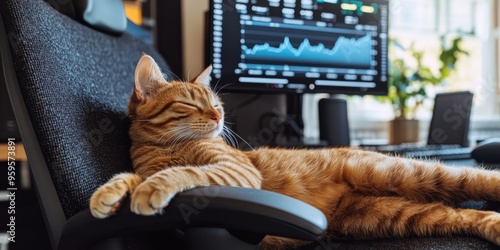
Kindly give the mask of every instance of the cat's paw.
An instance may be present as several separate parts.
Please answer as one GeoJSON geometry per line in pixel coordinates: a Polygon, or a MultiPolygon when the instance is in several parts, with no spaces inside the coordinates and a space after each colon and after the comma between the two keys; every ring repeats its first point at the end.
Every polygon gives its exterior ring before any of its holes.
{"type": "Polygon", "coordinates": [[[121,207],[121,202],[125,197],[128,191],[119,185],[106,185],[95,191],[90,200],[90,210],[92,214],[95,218],[105,218],[116,213],[116,211],[121,207]]]}
{"type": "Polygon", "coordinates": [[[169,188],[167,184],[159,182],[153,177],[152,179],[148,179],[137,187],[134,191],[131,197],[131,211],[137,214],[142,215],[152,215],[162,213],[164,207],[165,208],[176,193],[173,189],[169,188]]]}
{"type": "Polygon", "coordinates": [[[116,176],[95,191],[91,197],[90,202],[90,210],[92,215],[96,218],[106,218],[116,213],[121,206],[123,200],[126,196],[142,180],[139,176],[132,174],[120,174],[116,176]]]}
{"type": "Polygon", "coordinates": [[[500,214],[496,213],[493,215],[489,216],[485,218],[484,224],[485,226],[483,232],[485,238],[499,246],[500,246],[500,214]]]}

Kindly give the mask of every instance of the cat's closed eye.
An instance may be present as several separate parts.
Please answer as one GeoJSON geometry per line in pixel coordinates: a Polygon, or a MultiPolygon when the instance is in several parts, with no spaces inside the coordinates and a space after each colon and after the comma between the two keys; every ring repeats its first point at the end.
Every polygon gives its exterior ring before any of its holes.
{"type": "Polygon", "coordinates": [[[179,112],[180,111],[189,111],[193,110],[194,111],[199,111],[203,109],[197,105],[193,103],[181,102],[177,102],[172,105],[175,109],[175,110],[179,112]]]}

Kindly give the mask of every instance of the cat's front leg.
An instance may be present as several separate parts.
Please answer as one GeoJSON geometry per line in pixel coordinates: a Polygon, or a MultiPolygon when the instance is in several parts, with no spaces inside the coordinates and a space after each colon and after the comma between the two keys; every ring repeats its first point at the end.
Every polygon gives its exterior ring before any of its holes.
{"type": "Polygon", "coordinates": [[[97,218],[105,218],[111,215],[115,214],[122,204],[121,201],[125,198],[127,194],[132,193],[136,186],[143,181],[143,178],[136,174],[128,173],[123,173],[115,176],[106,183],[100,187],[95,191],[91,197],[90,202],[90,210],[93,216],[97,218]]]}
{"type": "Polygon", "coordinates": [[[237,165],[227,163],[212,164],[196,167],[191,166],[175,167],[171,167],[158,172],[150,176],[133,191],[131,198],[131,211],[137,214],[144,215],[152,215],[160,213],[169,203],[172,198],[178,193],[195,187],[215,185],[235,186],[253,188],[261,188],[261,182],[260,172],[251,166],[237,165]]]}
{"type": "Polygon", "coordinates": [[[163,208],[165,208],[173,197],[179,192],[199,186],[208,186],[209,184],[201,170],[195,167],[173,167],[157,172],[149,177],[135,189],[131,197],[131,211],[140,215],[154,215],[162,212],[163,208]]]}

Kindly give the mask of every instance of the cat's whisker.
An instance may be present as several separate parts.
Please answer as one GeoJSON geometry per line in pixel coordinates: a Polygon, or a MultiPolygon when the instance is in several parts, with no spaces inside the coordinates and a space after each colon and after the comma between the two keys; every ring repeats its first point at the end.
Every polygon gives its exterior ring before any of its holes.
{"type": "Polygon", "coordinates": [[[169,145],[176,145],[182,141],[185,136],[183,135],[176,135],[176,136],[173,140],[169,140],[165,142],[165,146],[168,142],[169,145]]]}
{"type": "Polygon", "coordinates": [[[222,132],[223,138],[227,138],[227,140],[229,140],[231,145],[234,147],[239,148],[239,144],[237,139],[231,132],[228,126],[224,125],[223,124],[223,128],[222,132]]]}
{"type": "MultiPolygon", "coordinates": [[[[219,84],[221,79],[219,78],[214,86],[213,90],[217,90],[218,84],[219,84]]],[[[217,95],[219,91],[217,91],[216,93],[217,95]]]]}
{"type": "Polygon", "coordinates": [[[179,133],[177,138],[175,138],[174,143],[173,141],[172,145],[176,145],[178,143],[185,141],[189,141],[197,138],[199,133],[198,132],[189,130],[190,131],[185,130],[187,131],[181,131],[183,132],[179,133]]]}
{"type": "Polygon", "coordinates": [[[229,86],[233,85],[233,83],[231,83],[224,85],[224,86],[217,90],[215,94],[220,96],[219,93],[220,91],[229,86]]]}
{"type": "Polygon", "coordinates": [[[228,131],[229,132],[226,132],[232,139],[234,142],[234,146],[237,148],[239,148],[239,142],[237,137],[232,134],[232,133],[228,131]]]}
{"type": "MultiPolygon", "coordinates": [[[[170,74],[172,76],[174,76],[175,80],[180,81],[182,81],[182,79],[177,75],[170,70],[161,70],[163,71],[170,74]]],[[[164,75],[164,79],[168,79],[167,75],[164,72],[163,77],[164,75]]]]}
{"type": "Polygon", "coordinates": [[[170,137],[166,138],[164,145],[166,145],[168,142],[173,141],[173,142],[169,144],[176,145],[180,140],[179,135],[181,135],[184,133],[190,134],[189,133],[189,128],[185,127],[176,127],[172,129],[171,129],[165,133],[158,139],[157,144],[162,140],[164,136],[170,133],[171,134],[170,137]]]}
{"type": "Polygon", "coordinates": [[[225,133],[228,135],[231,140],[231,145],[235,147],[235,148],[239,148],[239,143],[237,139],[234,135],[229,132],[226,131],[225,133]]]}
{"type": "Polygon", "coordinates": [[[233,125],[237,123],[234,122],[229,122],[227,118],[225,117],[232,117],[228,114],[225,115],[224,123],[226,124],[233,125]]]}
{"type": "Polygon", "coordinates": [[[238,145],[237,141],[234,141],[234,137],[228,132],[229,131],[223,130],[221,133],[222,138],[230,145],[237,148],[238,146],[238,145]]]}
{"type": "MultiPolygon", "coordinates": [[[[157,141],[156,144],[159,144],[163,137],[168,134],[170,133],[170,131],[166,131],[168,132],[163,133],[157,141]]],[[[167,137],[167,140],[165,140],[166,142],[170,140],[172,136],[173,136],[175,135],[171,135],[168,139],[167,137]]]]}
{"type": "Polygon", "coordinates": [[[189,136],[193,134],[192,133],[189,128],[185,127],[179,127],[181,128],[176,128],[176,130],[172,137],[167,140],[167,142],[170,141],[172,141],[171,145],[175,145],[183,141],[189,140],[189,136]],[[175,136],[176,137],[172,139],[173,136],[175,136]]]}
{"type": "Polygon", "coordinates": [[[191,140],[197,136],[198,132],[188,128],[185,129],[187,130],[183,130],[181,135],[183,136],[182,139],[185,140],[191,140]]]}
{"type": "Polygon", "coordinates": [[[162,138],[170,132],[171,131],[162,132],[164,131],[157,131],[159,132],[155,135],[153,135],[154,137],[159,136],[161,137],[156,141],[156,144],[158,144],[162,138]]]}
{"type": "Polygon", "coordinates": [[[174,146],[181,142],[182,141],[183,141],[184,136],[176,135],[174,139],[170,139],[165,141],[166,142],[162,145],[165,146],[170,145],[174,146]]]}
{"type": "Polygon", "coordinates": [[[229,132],[241,140],[248,146],[253,150],[255,150],[250,144],[239,135],[235,132],[226,126],[226,127],[228,131],[229,132]]]}

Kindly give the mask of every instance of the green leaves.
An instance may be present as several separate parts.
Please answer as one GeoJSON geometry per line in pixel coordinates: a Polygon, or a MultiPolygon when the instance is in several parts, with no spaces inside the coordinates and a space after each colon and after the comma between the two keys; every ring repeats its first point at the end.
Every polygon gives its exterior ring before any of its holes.
{"type": "Polygon", "coordinates": [[[391,60],[389,64],[389,92],[387,97],[377,98],[382,101],[390,101],[393,107],[396,117],[400,119],[414,118],[417,109],[428,97],[426,88],[442,84],[445,80],[453,74],[457,62],[462,55],[468,55],[468,52],[461,49],[460,44],[463,37],[458,37],[454,38],[449,48],[445,47],[446,37],[442,35],[441,40],[441,51],[439,55],[439,60],[442,66],[437,70],[438,74],[433,73],[432,69],[427,66],[423,63],[424,51],[419,51],[415,50],[413,44],[407,49],[394,39],[390,39],[390,48],[394,50],[400,50],[406,54],[411,56],[416,67],[410,67],[406,61],[409,58],[396,58],[391,60]]]}

